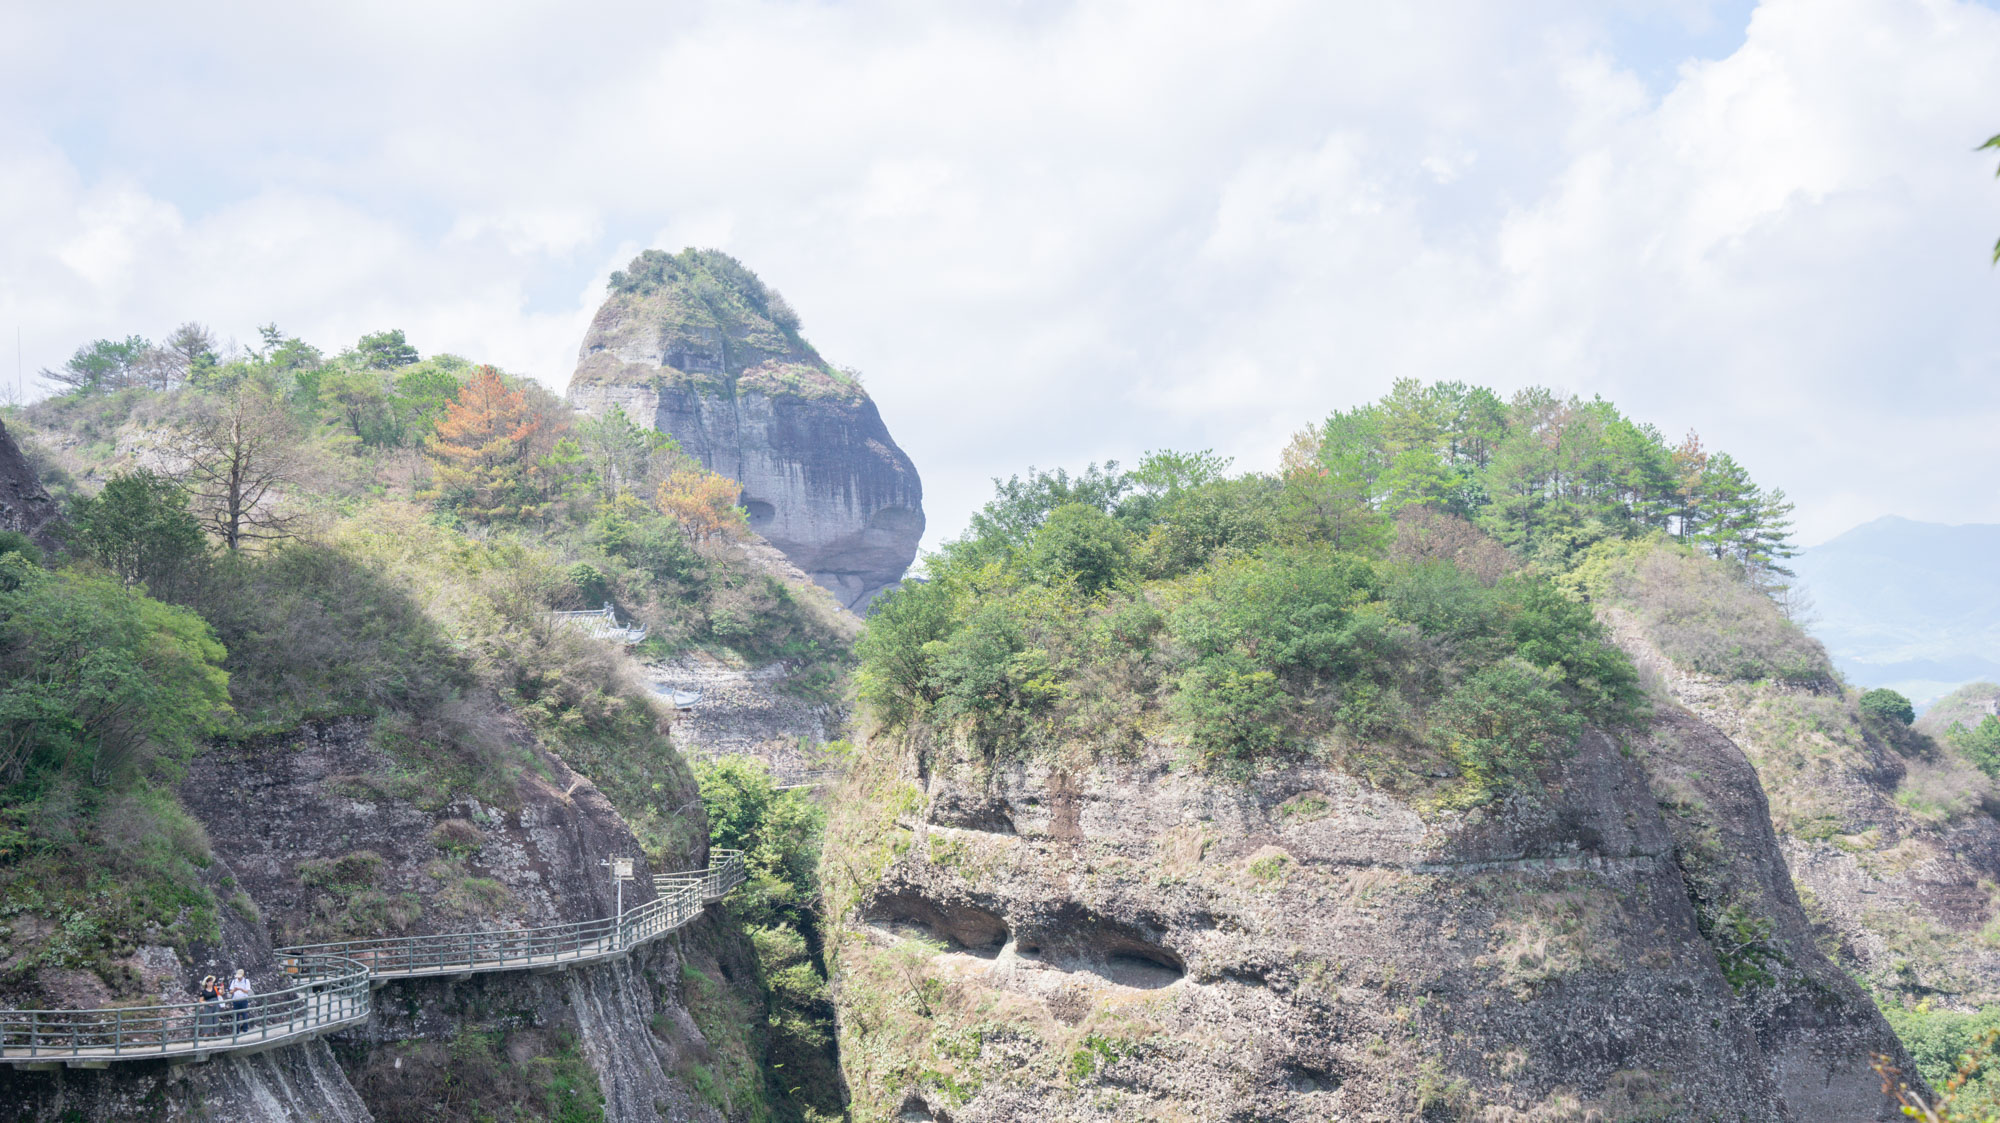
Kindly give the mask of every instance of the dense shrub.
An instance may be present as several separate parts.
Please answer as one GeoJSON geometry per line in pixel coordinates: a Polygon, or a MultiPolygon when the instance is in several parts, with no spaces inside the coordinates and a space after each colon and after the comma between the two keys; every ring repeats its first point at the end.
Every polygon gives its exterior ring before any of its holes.
{"type": "Polygon", "coordinates": [[[184,597],[198,580],[207,558],[205,537],[189,506],[189,496],[178,482],[143,468],[112,478],[96,496],[76,499],[69,506],[66,527],[71,548],[130,583],[143,584],[156,596],[174,598],[184,597]]]}
{"type": "Polygon", "coordinates": [[[1899,692],[1885,688],[1877,688],[1864,692],[1857,701],[1862,712],[1881,721],[1907,727],[1914,721],[1915,713],[1911,701],[1899,692]]]}
{"type": "Polygon", "coordinates": [[[1285,486],[1261,477],[1221,478],[1138,494],[1095,468],[1080,477],[1041,472],[1005,483],[969,535],[933,559],[928,583],[909,583],[885,597],[860,644],[863,695],[879,718],[895,725],[920,720],[961,728],[987,754],[1029,754],[1082,745],[1108,750],[1134,747],[1164,724],[1198,764],[1238,766],[1290,752],[1328,752],[1390,760],[1389,775],[1414,780],[1444,758],[1479,792],[1520,782],[1574,739],[1586,720],[1616,725],[1637,713],[1641,699],[1630,663],[1607,642],[1591,611],[1537,577],[1504,577],[1487,556],[1481,572],[1439,557],[1390,560],[1346,547],[1356,540],[1322,512],[1293,518],[1285,486]],[[1121,525],[1142,535],[1138,567],[1124,563],[1121,525]]]}
{"type": "Polygon", "coordinates": [[[768,1061],[796,1104],[831,1115],[840,1112],[840,1077],[833,1042],[833,1015],[818,913],[818,864],[825,821],[825,810],[803,790],[780,790],[762,766],[741,757],[726,757],[697,768],[713,846],[743,850],[749,880],[731,896],[730,916],[747,930],[755,951],[769,1007],[766,1023],[772,1032],[768,1061]]]}
{"type": "Polygon", "coordinates": [[[140,937],[180,946],[216,935],[215,903],[200,874],[210,857],[205,836],[169,793],[182,763],[227,709],[226,676],[218,665],[224,654],[209,628],[190,612],[149,599],[112,578],[38,569],[20,552],[0,556],[0,915],[33,914],[47,922],[38,928],[18,924],[9,944],[18,978],[40,966],[95,968],[121,997],[134,997],[129,979],[110,965],[140,937]]]}
{"type": "MultiPolygon", "coordinates": [[[[2000,1006],[1988,1006],[1972,1012],[1935,1009],[1923,1003],[1911,1008],[1886,1003],[1881,1010],[1916,1065],[1918,1074],[1935,1090],[1944,1090],[1959,1068],[1962,1057],[1993,1032],[2000,1031],[2000,1006]]],[[[2000,1080],[1990,1063],[1958,1093],[1950,1120],[1985,1120],[2000,1115],[2000,1080]]]]}

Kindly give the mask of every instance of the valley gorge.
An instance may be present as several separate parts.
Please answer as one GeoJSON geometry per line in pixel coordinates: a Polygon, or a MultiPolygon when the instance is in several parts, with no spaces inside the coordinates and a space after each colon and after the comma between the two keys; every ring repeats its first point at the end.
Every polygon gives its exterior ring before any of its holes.
{"type": "Polygon", "coordinates": [[[170,1121],[884,1123],[1038,1120],[1872,1123],[1901,1117],[1877,1065],[1929,1095],[1942,1032],[2000,1003],[2000,788],[1955,739],[1870,711],[1774,595],[1769,560],[1656,499],[1632,501],[1630,478],[1677,496],[1669,452],[1606,404],[1401,382],[1371,417],[1312,424],[1273,473],[1240,472],[1212,453],[1151,452],[1135,467],[1015,477],[908,581],[925,525],[921,481],[856,376],[822,360],[782,296],[725,253],[646,251],[613,277],[561,400],[530,380],[450,355],[343,353],[296,370],[259,355],[177,388],[81,392],[10,414],[1,447],[0,650],[10,669],[0,829],[0,1008],[145,1014],[243,966],[259,995],[303,985],[302,948],[367,940],[369,1015],[280,1043],[163,1059],[21,1056],[18,1030],[0,1032],[0,1123],[170,1121]],[[292,458],[278,498],[236,512],[271,543],[221,544],[214,496],[187,482],[193,434],[218,415],[267,430],[292,458]],[[1626,473],[1580,488],[1537,466],[1557,415],[1626,473]],[[596,923],[595,945],[475,970],[483,939],[596,923]],[[643,939],[616,927],[725,860],[743,877],[643,939]],[[398,978],[396,951],[464,936],[466,967],[398,978]]]}

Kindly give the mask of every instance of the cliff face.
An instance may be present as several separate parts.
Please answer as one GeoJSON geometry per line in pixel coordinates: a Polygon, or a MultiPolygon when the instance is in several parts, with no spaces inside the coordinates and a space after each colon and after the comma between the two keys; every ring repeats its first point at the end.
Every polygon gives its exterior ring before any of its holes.
{"type": "Polygon", "coordinates": [[[1959,752],[1916,731],[1865,717],[1818,644],[1787,622],[1765,598],[1745,592],[1706,562],[1658,551],[1638,558],[1597,587],[1600,610],[1613,624],[1614,636],[1665,695],[1739,744],[1759,775],[1787,864],[1824,944],[1845,968],[1868,981],[1884,1004],[1921,1001],[1962,1008],[2000,1001],[2000,820],[2000,791],[1959,752]],[[1714,616],[1693,638],[1675,625],[1696,601],[1714,616]]]}
{"type": "Polygon", "coordinates": [[[796,315],[735,260],[709,250],[670,255],[650,251],[613,279],[612,291],[586,334],[569,392],[574,404],[595,414],[619,405],[634,420],[669,434],[709,469],[740,481],[753,528],[850,608],[862,608],[882,589],[898,581],[913,559],[924,528],[921,481],[859,383],[829,366],[798,333],[796,315]]]}
{"type": "Polygon", "coordinates": [[[1770,827],[1755,774],[1728,738],[1688,715],[1670,712],[1622,742],[1591,732],[1533,795],[1463,814],[1411,806],[1341,772],[1305,762],[1239,780],[1174,771],[1163,748],[1123,761],[987,763],[927,734],[869,747],[852,789],[836,801],[825,869],[845,932],[835,939],[842,1046],[859,1119],[1478,1119],[1496,1121],[1619,1119],[1867,1120],[1892,1118],[1868,1060],[1901,1050],[1870,1002],[1815,946],[1770,827]]]}
{"type": "MultiPolygon", "coordinates": [[[[652,896],[643,850],[605,796],[552,755],[525,745],[536,766],[523,769],[508,807],[393,789],[396,762],[369,743],[366,722],[344,721],[306,729],[291,737],[216,748],[196,759],[181,792],[271,929],[289,940],[398,933],[398,909],[421,901],[424,913],[402,919],[405,932],[536,926],[612,915],[618,904],[612,881],[599,861],[614,855],[636,857],[638,877],[624,888],[627,908],[652,896]],[[324,871],[367,867],[330,886],[324,871]],[[357,853],[381,859],[379,865],[353,860],[357,853]]],[[[511,1064],[528,1057],[553,1058],[593,1077],[609,1123],[650,1123],[661,1118],[719,1120],[722,1115],[691,1093],[687,1070],[725,1044],[707,1040],[680,996],[682,974],[717,958],[711,938],[667,940],[628,959],[547,976],[506,973],[463,979],[393,981],[376,992],[376,1011],[365,1026],[339,1035],[334,1051],[378,1123],[426,1119],[453,1081],[477,1094],[482,1082],[504,1089],[511,1064]],[[469,1034],[493,1043],[482,1053],[446,1047],[469,1034]]],[[[696,869],[706,863],[705,841],[693,841],[673,866],[696,869]]],[[[659,798],[684,806],[695,793],[668,778],[659,798]]]]}
{"type": "Polygon", "coordinates": [[[18,531],[40,540],[43,529],[56,516],[56,506],[4,425],[0,425],[0,529],[18,531]]]}
{"type": "MultiPolygon", "coordinates": [[[[370,1021],[324,1039],[261,1054],[188,1065],[123,1064],[98,1072],[0,1073],[0,1119],[108,1121],[147,1118],[285,1123],[302,1118],[342,1123],[435,1121],[441,1104],[518,1105],[529,1119],[548,1095],[598,1100],[607,1123],[722,1120],[725,1114],[695,1089],[757,1083],[761,994],[746,982],[757,970],[741,934],[708,916],[625,959],[543,975],[524,972],[388,982],[375,991],[370,1021]]],[[[524,743],[530,760],[505,807],[437,791],[398,789],[398,763],[370,743],[368,721],[348,719],[305,727],[290,735],[215,746],[192,762],[180,795],[212,839],[211,889],[228,902],[219,943],[195,946],[183,962],[163,948],[152,988],[164,998],[182,1002],[202,975],[245,967],[261,992],[284,986],[266,931],[284,941],[531,926],[607,916],[617,907],[612,882],[598,861],[613,854],[638,857],[638,877],[624,890],[627,908],[650,896],[650,873],[632,833],[602,793],[554,756],[524,743]]],[[[706,864],[705,828],[697,811],[690,842],[672,865],[689,869],[706,864]]],[[[693,788],[668,777],[659,798],[686,807],[693,788]]]]}

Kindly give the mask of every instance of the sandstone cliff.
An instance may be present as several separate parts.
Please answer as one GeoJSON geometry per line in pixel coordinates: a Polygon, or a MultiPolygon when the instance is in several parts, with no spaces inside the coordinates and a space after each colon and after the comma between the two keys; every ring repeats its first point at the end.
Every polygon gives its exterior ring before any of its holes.
{"type": "Polygon", "coordinates": [[[831,367],[799,334],[796,314],[742,265],[720,252],[688,250],[676,256],[649,250],[612,279],[611,292],[587,332],[570,386],[570,399],[593,414],[620,405],[633,420],[670,434],[707,468],[740,481],[752,528],[850,608],[863,608],[879,591],[899,580],[915,556],[924,528],[921,481],[859,382],[831,367]]]}
{"type": "MultiPolygon", "coordinates": [[[[696,1082],[758,1082],[754,1035],[756,991],[727,981],[755,977],[746,942],[710,917],[623,960],[548,975],[510,974],[389,982],[376,992],[369,1022],[322,1040],[252,1056],[184,1066],[126,1064],[101,1072],[0,1074],[0,1096],[14,1103],[0,1118],[122,1120],[153,1109],[163,1117],[276,1123],[304,1118],[353,1123],[434,1120],[439,1102],[503,1103],[544,1089],[518,1073],[568,1072],[585,1099],[602,1098],[602,1118],[613,1123],[724,1119],[723,1112],[695,1092],[696,1082]]],[[[266,930],[282,941],[536,925],[612,915],[616,903],[601,857],[643,854],[617,812],[594,786],[548,753],[523,746],[536,759],[503,803],[394,789],[398,763],[370,743],[368,722],[351,719],[309,726],[291,735],[217,747],[195,760],[182,787],[182,798],[213,839],[217,896],[232,899],[221,942],[194,947],[184,963],[167,954],[154,989],[178,1001],[202,975],[247,966],[261,991],[283,986],[266,930]]],[[[672,862],[677,869],[705,864],[706,844],[697,837],[672,862]]],[[[642,857],[639,877],[625,890],[627,907],[651,895],[642,857]]],[[[684,775],[661,796],[685,808],[692,791],[684,775]]]]}
{"type": "Polygon", "coordinates": [[[2000,805],[1993,783],[1955,749],[1920,732],[1865,716],[1818,644],[1781,617],[1774,606],[1701,559],[1656,549],[1613,562],[1593,585],[1602,611],[1614,622],[1617,641],[1654,677],[1658,691],[1732,737],[1745,751],[1766,789],[1785,860],[1825,944],[1841,964],[1873,985],[1885,1004],[1926,1000],[1963,1009],[2000,1000],[2000,823],[1993,815],[2000,805]]]}
{"type": "Polygon", "coordinates": [[[1462,814],[1423,809],[1313,762],[1273,768],[1245,781],[1176,771],[1159,745],[1133,758],[993,763],[926,732],[871,746],[853,789],[837,800],[826,867],[846,929],[836,942],[842,1041],[858,1118],[990,1120],[1477,1118],[1483,1120],[1727,1119],[1817,1121],[1891,1118],[1868,1059],[1900,1047],[1867,998],[1820,952],[1789,880],[1754,773],[1728,737],[1686,714],[1664,713],[1639,735],[1588,734],[1536,795],[1462,814]]]}
{"type": "Polygon", "coordinates": [[[56,515],[56,506],[4,425],[0,425],[0,529],[16,531],[40,539],[44,529],[56,515]]]}

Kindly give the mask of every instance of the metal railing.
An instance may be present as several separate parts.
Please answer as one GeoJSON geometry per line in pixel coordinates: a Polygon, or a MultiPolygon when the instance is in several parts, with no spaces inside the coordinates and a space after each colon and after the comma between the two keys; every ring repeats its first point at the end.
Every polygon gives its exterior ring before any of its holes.
{"type": "Polygon", "coordinates": [[[655,877],[656,898],[611,917],[521,929],[378,938],[301,945],[279,949],[283,955],[340,955],[366,965],[374,976],[386,978],[446,975],[502,970],[517,970],[611,957],[689,923],[704,905],[743,880],[740,851],[716,850],[711,856],[722,860],[705,870],[655,877]],[[683,885],[700,885],[698,894],[681,891],[683,885]],[[661,889],[662,883],[672,881],[673,888],[661,889]]]}
{"type": "Polygon", "coordinates": [[[302,981],[288,989],[249,997],[239,1009],[233,1002],[158,1004],[91,1010],[0,1010],[0,1063],[71,1060],[90,1062],[210,1054],[275,1043],[368,1018],[370,989],[381,980],[550,967],[613,957],[684,926],[746,877],[740,850],[714,850],[707,869],[655,876],[655,898],[613,917],[522,929],[339,941],[278,948],[276,953],[286,973],[302,981]]]}
{"type": "Polygon", "coordinates": [[[691,894],[702,904],[718,900],[730,890],[748,878],[740,850],[715,849],[711,851],[711,865],[703,870],[656,875],[653,880],[658,899],[691,894]]]}
{"type": "Polygon", "coordinates": [[[332,955],[294,956],[285,963],[287,973],[302,980],[289,988],[236,1000],[151,1004],[88,1010],[0,1010],[0,1061],[137,1059],[227,1051],[285,1040],[368,1018],[370,1007],[369,971],[361,962],[332,955]]]}
{"type": "Polygon", "coordinates": [[[613,605],[607,601],[600,610],[556,611],[550,614],[556,621],[594,638],[615,640],[630,646],[644,641],[649,629],[642,622],[624,626],[618,622],[613,605]]]}

